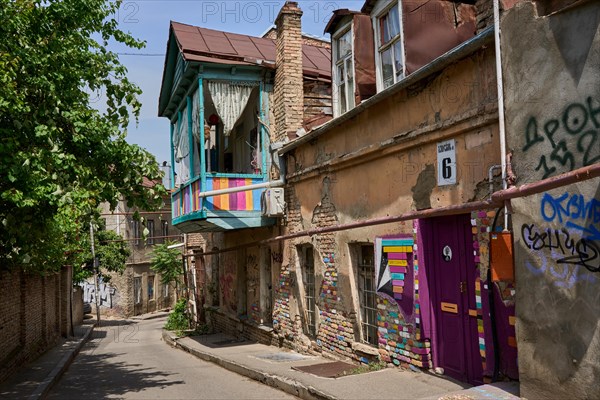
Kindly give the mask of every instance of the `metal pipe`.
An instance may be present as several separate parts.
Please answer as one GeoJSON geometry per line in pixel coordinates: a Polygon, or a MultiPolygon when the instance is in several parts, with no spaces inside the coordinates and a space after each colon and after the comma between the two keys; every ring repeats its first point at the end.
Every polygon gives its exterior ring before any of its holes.
{"type": "Polygon", "coordinates": [[[276,187],[282,187],[285,183],[284,179],[280,179],[278,180],[244,186],[213,190],[204,192],[200,192],[197,196],[200,198],[210,197],[220,195],[240,192],[258,189],[276,187]]]}
{"type": "MultiPolygon", "coordinates": [[[[497,90],[498,106],[499,135],[500,141],[502,179],[503,189],[507,189],[507,167],[506,160],[507,156],[504,105],[503,85],[502,64],[500,37],[500,21],[499,0],[493,0],[494,24],[495,57],[496,65],[497,90]]],[[[504,230],[507,230],[508,226],[508,208],[505,204],[504,211],[504,230]]]]}
{"type": "Polygon", "coordinates": [[[259,189],[265,188],[280,187],[285,186],[285,179],[286,173],[285,162],[281,162],[275,151],[274,151],[277,165],[280,171],[280,179],[272,181],[249,185],[244,186],[227,188],[208,191],[199,193],[197,197],[202,198],[220,195],[240,192],[259,189]]]}
{"type": "Polygon", "coordinates": [[[491,198],[492,202],[497,203],[516,198],[524,197],[535,194],[587,180],[595,178],[600,176],[600,162],[590,166],[584,167],[556,176],[532,183],[522,185],[518,187],[513,187],[493,193],[491,198]]]}
{"type": "Polygon", "coordinates": [[[206,252],[202,255],[211,255],[282,241],[295,238],[358,228],[416,219],[461,214],[473,211],[491,209],[504,206],[505,201],[519,197],[523,197],[575,183],[595,178],[600,176],[600,163],[582,168],[537,182],[503,190],[493,193],[490,200],[480,201],[425,210],[411,211],[398,216],[374,218],[351,223],[328,227],[312,229],[259,241],[252,242],[215,251],[206,252]]]}

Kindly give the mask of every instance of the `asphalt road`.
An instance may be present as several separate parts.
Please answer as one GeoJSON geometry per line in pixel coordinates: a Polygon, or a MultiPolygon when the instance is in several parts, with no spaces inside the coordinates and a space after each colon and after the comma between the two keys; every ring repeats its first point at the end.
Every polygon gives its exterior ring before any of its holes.
{"type": "Polygon", "coordinates": [[[200,360],[189,354],[169,346],[161,340],[161,331],[165,318],[145,320],[104,321],[103,326],[95,329],[91,340],[87,343],[66,372],[47,397],[49,399],[93,399],[110,398],[133,399],[296,399],[294,397],[224,369],[211,363],[200,360]]]}

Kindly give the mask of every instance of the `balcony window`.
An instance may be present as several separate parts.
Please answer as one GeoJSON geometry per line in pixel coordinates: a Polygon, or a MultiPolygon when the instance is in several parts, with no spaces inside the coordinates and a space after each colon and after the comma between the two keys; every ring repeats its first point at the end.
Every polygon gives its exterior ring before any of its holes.
{"type": "Polygon", "coordinates": [[[376,18],[376,22],[378,54],[378,73],[382,89],[389,87],[401,79],[404,75],[403,49],[401,37],[400,16],[398,2],[394,4],[381,13],[376,18]]]}
{"type": "Polygon", "coordinates": [[[344,113],[351,109],[355,106],[354,89],[354,68],[352,58],[352,30],[349,26],[334,38],[335,44],[335,63],[334,76],[335,88],[334,95],[336,116],[344,113]]]}

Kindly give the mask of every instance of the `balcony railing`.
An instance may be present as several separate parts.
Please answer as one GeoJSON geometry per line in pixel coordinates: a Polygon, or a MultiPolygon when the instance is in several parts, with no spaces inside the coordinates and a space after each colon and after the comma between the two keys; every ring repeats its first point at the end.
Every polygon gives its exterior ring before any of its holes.
{"type": "Polygon", "coordinates": [[[204,187],[199,177],[181,187],[172,194],[172,208],[173,224],[185,232],[222,230],[270,225],[275,222],[270,218],[261,217],[261,196],[264,189],[257,189],[201,198],[199,193],[228,188],[242,187],[265,182],[265,178],[261,175],[239,174],[214,173],[206,175],[204,187]]]}

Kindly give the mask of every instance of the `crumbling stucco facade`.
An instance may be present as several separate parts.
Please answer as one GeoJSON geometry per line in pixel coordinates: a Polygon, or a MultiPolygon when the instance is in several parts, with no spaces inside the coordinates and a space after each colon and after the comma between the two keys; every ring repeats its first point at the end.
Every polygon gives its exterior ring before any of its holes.
{"type": "MultiPolygon", "coordinates": [[[[522,396],[528,398],[600,398],[600,324],[600,271],[599,267],[600,249],[600,179],[595,179],[512,201],[515,238],[516,276],[519,287],[517,295],[517,336],[519,343],[519,365],[522,396]]],[[[529,183],[600,162],[600,7],[596,1],[563,9],[557,1],[552,9],[546,9],[544,2],[522,2],[506,12],[502,20],[503,69],[505,76],[507,127],[509,146],[514,153],[513,167],[518,179],[517,184],[529,183]]]]}

